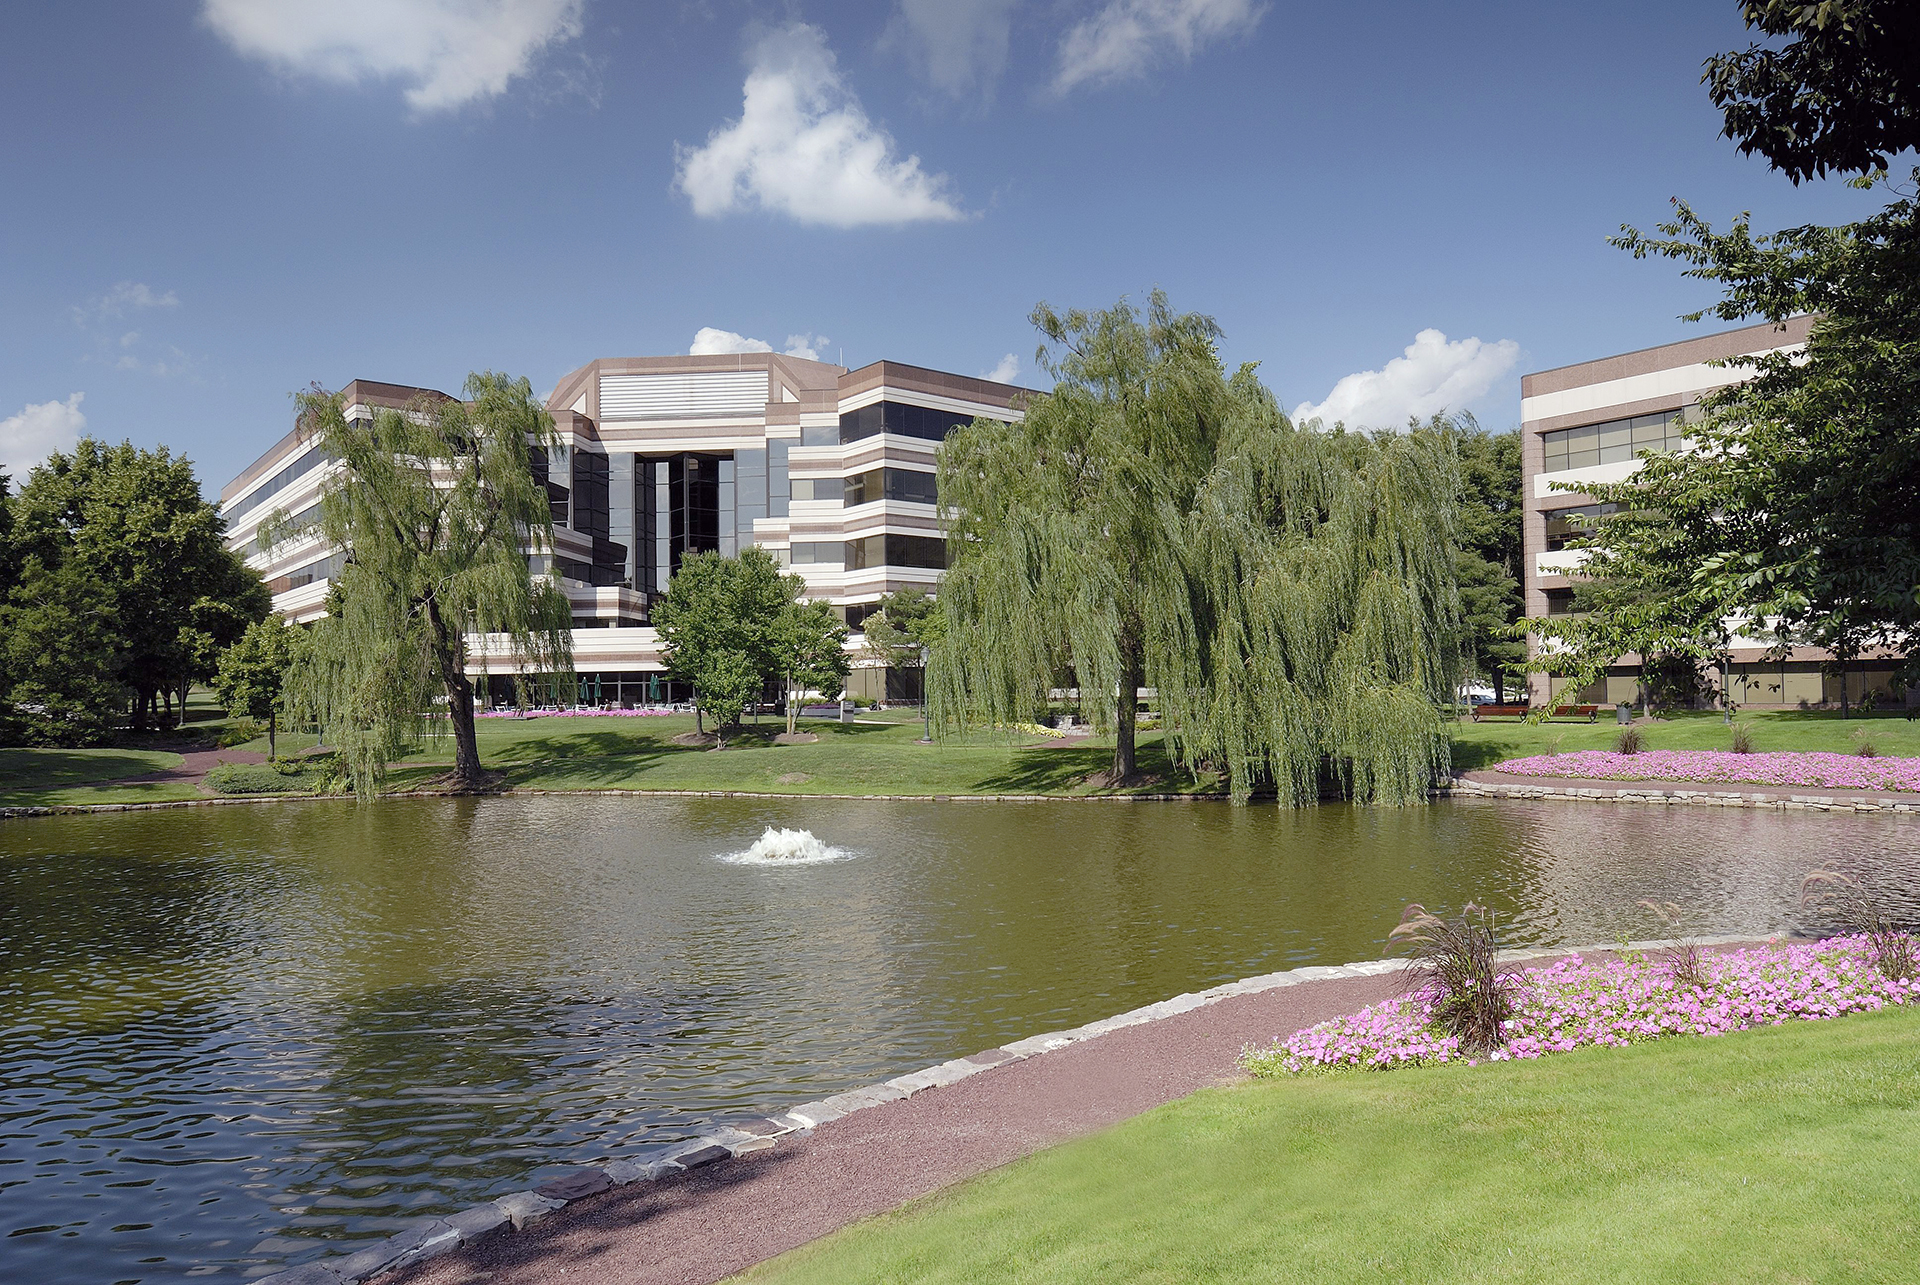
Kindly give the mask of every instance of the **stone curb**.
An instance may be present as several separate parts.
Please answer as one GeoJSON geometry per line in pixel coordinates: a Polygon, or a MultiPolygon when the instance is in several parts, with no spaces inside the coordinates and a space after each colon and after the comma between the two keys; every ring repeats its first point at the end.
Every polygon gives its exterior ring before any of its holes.
{"type": "MultiPolygon", "coordinates": [[[[1727,791],[1618,787],[1557,787],[1471,781],[1462,777],[1434,790],[1434,797],[1489,797],[1588,802],[1678,804],[1771,808],[1791,810],[1920,813],[1920,800],[1895,799],[1886,801],[1830,795],[1790,795],[1782,799],[1764,794],[1727,791]]],[[[735,798],[739,799],[954,803],[1061,802],[1080,803],[1189,802],[1229,802],[1224,793],[1162,793],[1066,795],[1037,794],[835,794],[726,790],[659,790],[637,789],[557,790],[515,788],[480,797],[552,797],[735,798]]],[[[103,804],[25,805],[0,807],[0,820],[43,816],[125,812],[211,806],[351,800],[351,795],[282,795],[201,798],[143,803],[103,804]]],[[[426,790],[381,794],[380,799],[445,798],[450,796],[426,790]]]]}
{"type": "MultiPolygon", "coordinates": [[[[446,1252],[507,1225],[519,1231],[560,1208],[616,1187],[656,1181],[675,1173],[775,1147],[782,1137],[800,1135],[857,1111],[948,1085],[992,1069],[1102,1036],[1113,1031],[1154,1022],[1231,998],[1318,981],[1374,977],[1404,970],[1410,961],[1394,958],[1331,966],[1308,966],[1251,977],[1177,996],[1067,1030],[1043,1033],[794,1107],[770,1117],[753,1117],[713,1127],[689,1139],[645,1148],[601,1165],[579,1167],[528,1190],[516,1191],[453,1215],[426,1218],[389,1239],[343,1256],[319,1260],[255,1279],[254,1285],[351,1285],[446,1252]]],[[[1620,950],[1619,942],[1594,946],[1501,950],[1496,958],[1508,962],[1620,950]]],[[[1712,946],[1754,942],[1753,933],[1689,939],[1693,945],[1712,946]]],[[[1677,939],[1626,942],[1627,949],[1651,950],[1679,946],[1677,939]]]]}
{"type": "Polygon", "coordinates": [[[1920,801],[1904,798],[1879,799],[1838,795],[1792,794],[1781,797],[1764,793],[1686,788],[1662,788],[1641,784],[1630,784],[1584,787],[1529,785],[1510,782],[1481,782],[1458,776],[1439,795],[1611,803],[1712,806],[1847,812],[1886,812],[1920,814],[1920,801]]]}

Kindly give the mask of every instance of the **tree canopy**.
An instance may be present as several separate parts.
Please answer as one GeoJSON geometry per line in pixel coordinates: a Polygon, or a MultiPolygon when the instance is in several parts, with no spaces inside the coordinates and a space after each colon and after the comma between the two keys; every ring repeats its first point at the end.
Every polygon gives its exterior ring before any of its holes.
{"type": "Polygon", "coordinates": [[[1894,154],[1920,146],[1920,7],[1911,0],[1743,0],[1740,6],[1747,25],[1767,36],[1787,40],[1776,48],[1756,45],[1709,59],[1703,81],[1725,120],[1724,132],[1746,155],[1758,152],[1794,182],[1831,172],[1864,173],[1885,167],[1894,154]]]}
{"type": "Polygon", "coordinates": [[[793,728],[798,691],[804,687],[832,688],[836,693],[849,668],[842,645],[847,631],[825,602],[804,602],[805,577],[783,573],[771,553],[754,544],[735,557],[709,552],[687,555],[671,579],[666,597],[655,607],[652,618],[663,642],[669,673],[696,688],[696,709],[714,717],[716,735],[722,740],[769,681],[780,679],[787,688],[790,732],[793,728]]]}
{"type": "Polygon", "coordinates": [[[277,757],[277,723],[286,692],[287,679],[306,641],[304,632],[275,616],[253,624],[222,654],[213,682],[214,690],[233,716],[266,720],[270,757],[277,757]]]}
{"type": "Polygon", "coordinates": [[[297,698],[340,751],[358,795],[376,792],[389,764],[420,734],[451,734],[456,754],[450,787],[462,791],[485,788],[475,732],[472,682],[467,676],[467,634],[494,635],[524,678],[572,688],[570,607],[559,586],[530,572],[528,558],[552,549],[551,513],[546,492],[534,479],[530,448],[554,443],[553,423],[524,380],[486,371],[468,376],[465,401],[426,398],[402,410],[381,409],[370,419],[347,419],[341,396],[316,389],[299,397],[301,433],[339,463],[323,487],[317,526],[335,546],[350,551],[329,616],[317,623],[294,681],[297,698]],[[428,716],[437,703],[445,703],[445,720],[428,716]]]}
{"type": "Polygon", "coordinates": [[[3,607],[15,706],[39,711],[23,717],[37,740],[98,740],[130,695],[133,726],[142,730],[164,720],[163,702],[183,701],[188,686],[211,676],[217,653],[269,611],[270,596],[257,575],[223,545],[224,522],[215,506],[203,500],[190,462],[168,452],[82,439],[71,453],[55,453],[32,473],[9,507],[12,530],[6,562],[15,581],[3,607]],[[51,639],[52,653],[38,649],[51,639]]]}
{"type": "Polygon", "coordinates": [[[1508,680],[1524,672],[1528,652],[1524,639],[1515,635],[1514,624],[1525,614],[1521,586],[1523,534],[1522,525],[1520,443],[1518,429],[1495,433],[1485,430],[1469,412],[1450,416],[1437,414],[1424,424],[1410,422],[1409,431],[1449,436],[1460,462],[1459,539],[1454,561],[1461,603],[1463,660],[1466,676],[1483,678],[1493,686],[1496,697],[1504,701],[1508,680]]]}
{"type": "Polygon", "coordinates": [[[1288,805],[1314,801],[1328,773],[1358,800],[1407,801],[1422,798],[1449,755],[1440,715],[1457,675],[1458,609],[1453,565],[1458,481],[1457,449],[1446,436],[1297,431],[1247,366],[1228,377],[1217,355],[1218,326],[1204,316],[1174,313],[1158,291],[1143,315],[1124,301],[1102,312],[1035,310],[1040,363],[1057,381],[1016,423],[980,419],[951,435],[940,453],[939,493],[949,526],[950,568],[939,595],[947,626],[930,674],[934,712],[942,725],[1029,720],[1044,711],[1050,687],[1075,684],[1088,697],[1095,727],[1119,732],[1111,779],[1135,774],[1136,689],[1154,687],[1170,750],[1185,765],[1219,767],[1237,800],[1266,784],[1288,805]]]}

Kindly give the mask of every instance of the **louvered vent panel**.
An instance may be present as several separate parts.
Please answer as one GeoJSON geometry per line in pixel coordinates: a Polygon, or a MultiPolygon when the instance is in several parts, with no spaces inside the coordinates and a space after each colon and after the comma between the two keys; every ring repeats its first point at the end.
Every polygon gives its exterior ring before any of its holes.
{"type": "Polygon", "coordinates": [[[768,374],[764,371],[669,374],[607,375],[600,377],[600,418],[604,421],[751,414],[762,412],[768,400],[768,374]]]}

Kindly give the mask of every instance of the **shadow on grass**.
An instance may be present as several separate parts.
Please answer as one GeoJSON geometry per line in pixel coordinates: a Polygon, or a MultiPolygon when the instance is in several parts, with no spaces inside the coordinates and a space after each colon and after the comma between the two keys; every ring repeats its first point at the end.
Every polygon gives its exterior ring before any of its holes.
{"type": "MultiPolygon", "coordinates": [[[[1083,745],[1068,747],[1048,746],[1014,749],[1012,766],[1006,771],[981,779],[974,788],[984,793],[1059,794],[1088,792],[1087,777],[1111,768],[1114,753],[1110,745],[1083,745]]],[[[1099,790],[1095,793],[1162,792],[1212,792],[1173,762],[1157,740],[1139,745],[1136,764],[1145,781],[1129,790],[1115,791],[1099,790]]]]}

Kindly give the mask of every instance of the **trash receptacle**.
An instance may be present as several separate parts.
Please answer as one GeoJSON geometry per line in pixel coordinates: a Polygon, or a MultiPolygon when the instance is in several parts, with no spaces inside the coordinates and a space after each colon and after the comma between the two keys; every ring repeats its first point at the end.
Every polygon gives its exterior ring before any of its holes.
{"type": "Polygon", "coordinates": [[[1618,724],[1623,725],[1631,724],[1634,718],[1633,707],[1630,702],[1619,702],[1616,707],[1616,720],[1618,724]]]}
{"type": "Polygon", "coordinates": [[[851,723],[853,719],[854,706],[851,701],[843,700],[839,704],[839,722],[844,723],[851,723]]]}

